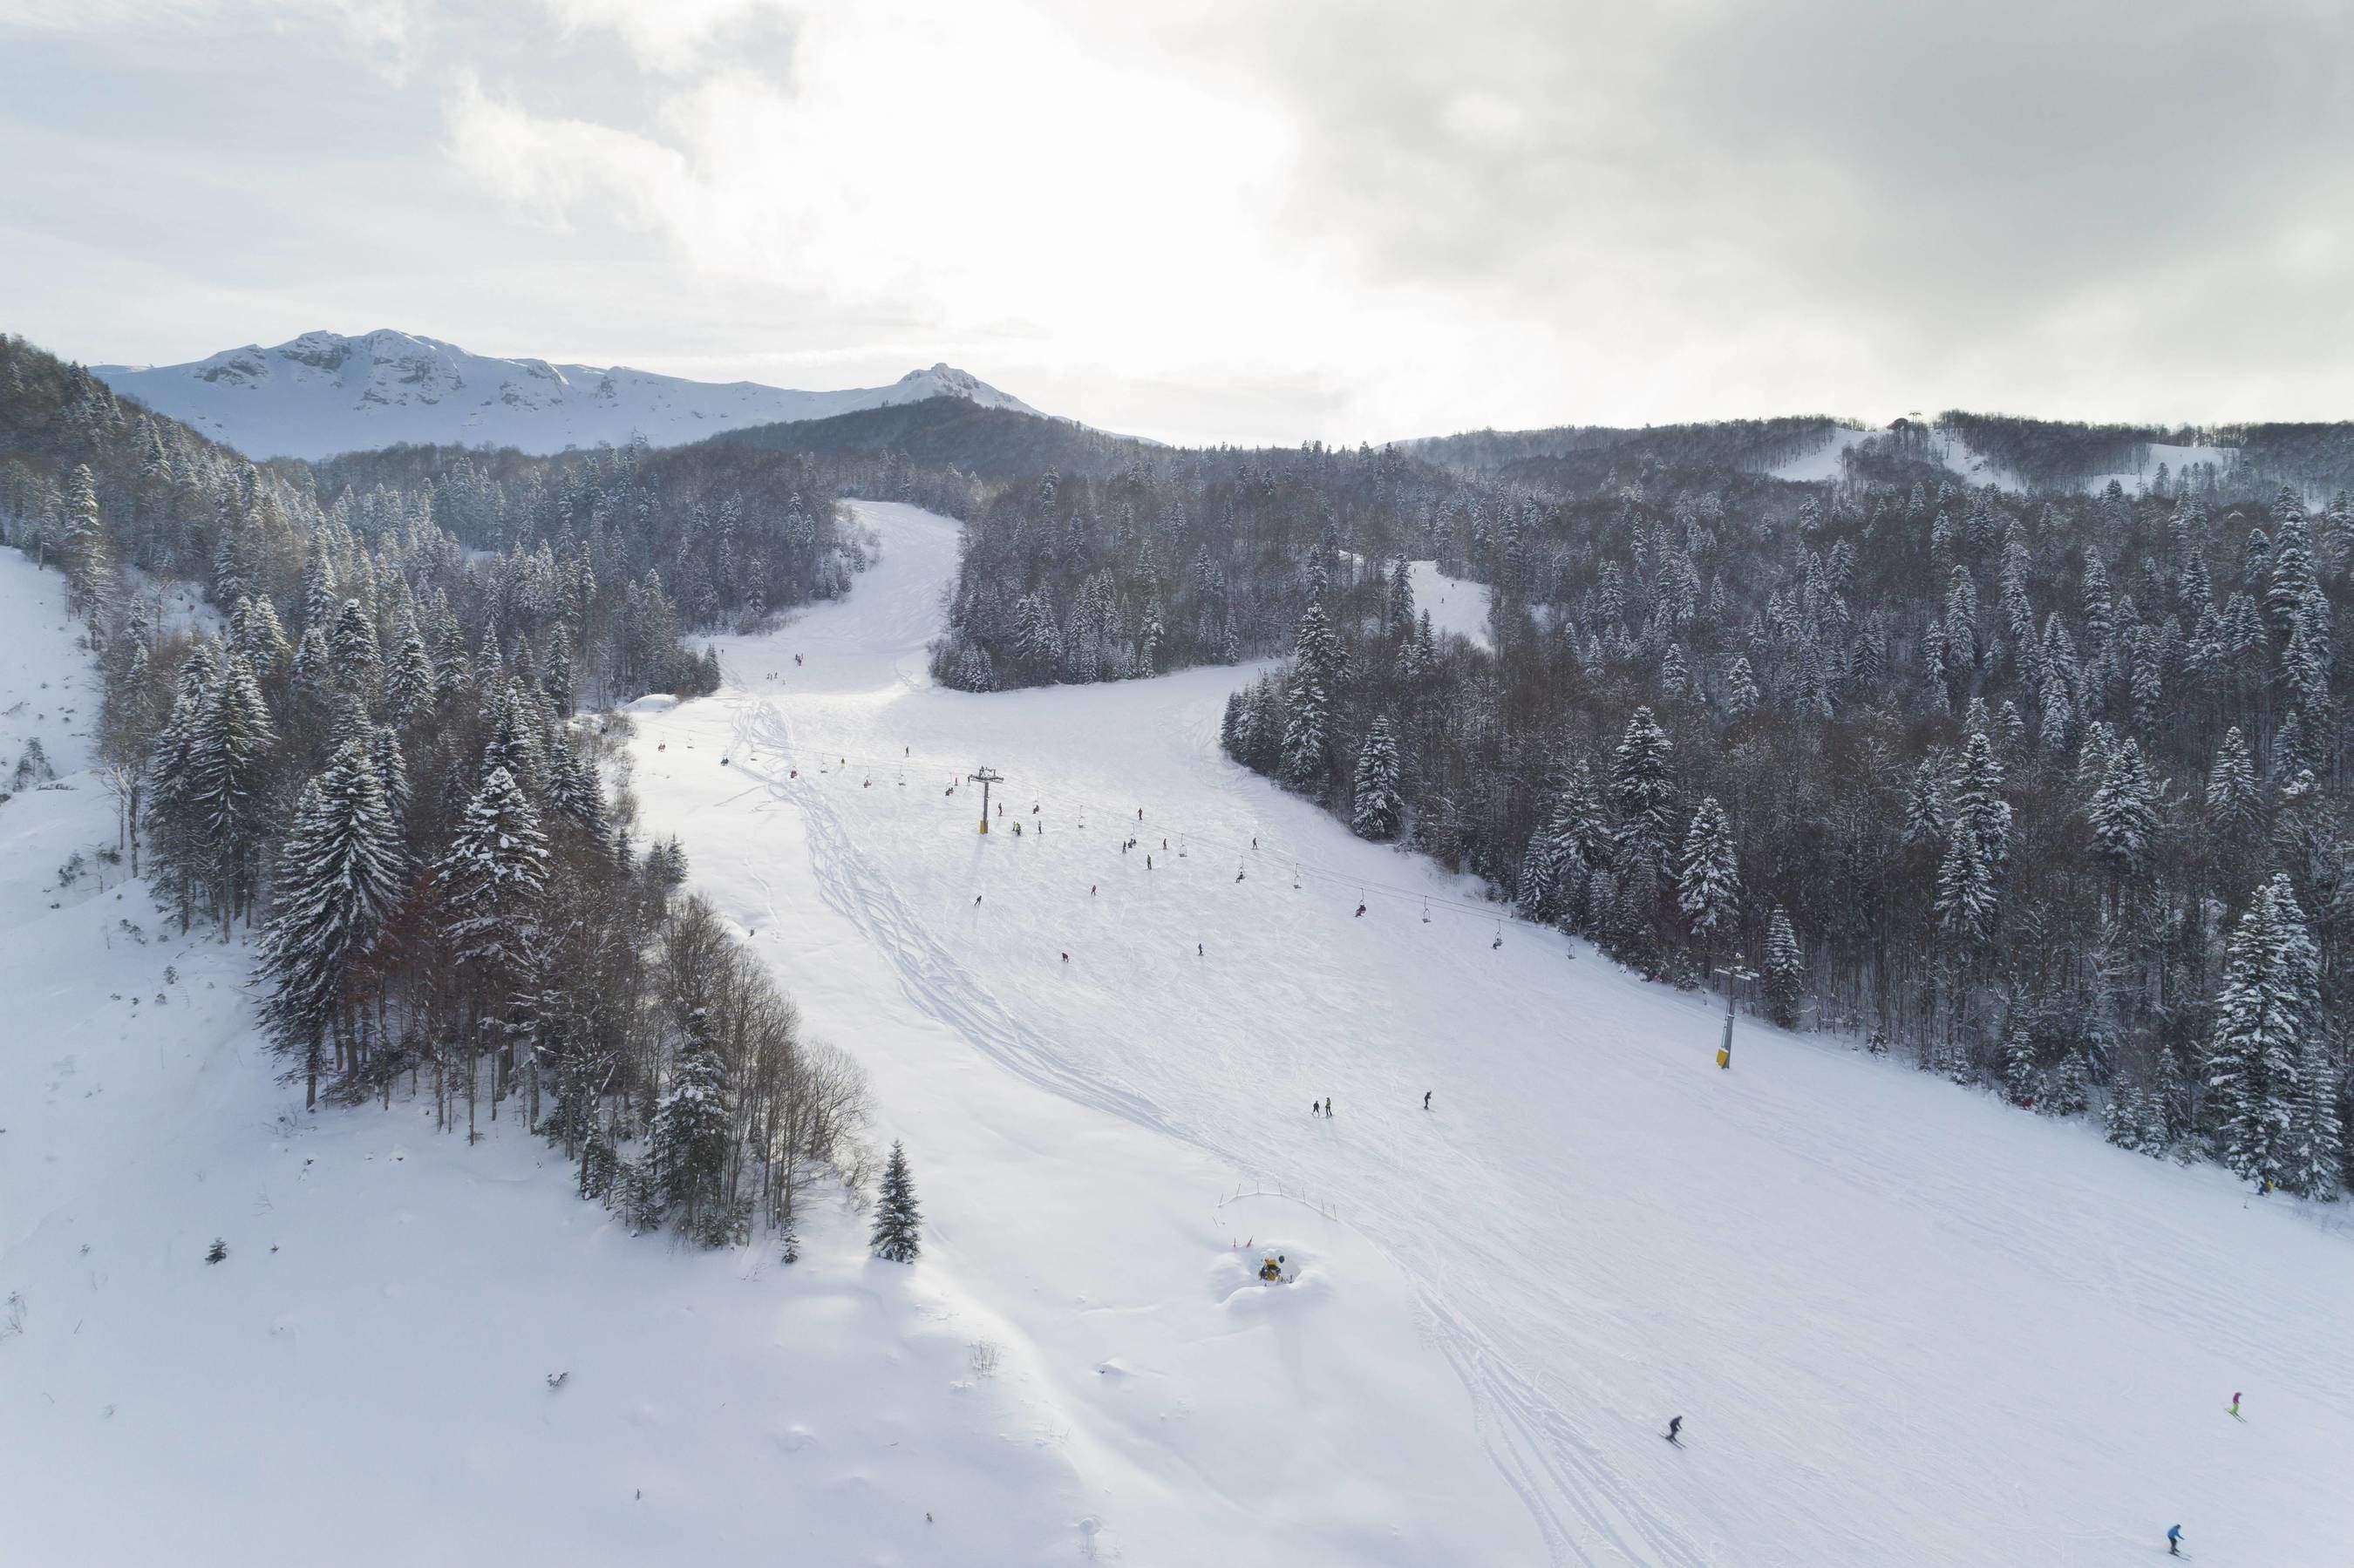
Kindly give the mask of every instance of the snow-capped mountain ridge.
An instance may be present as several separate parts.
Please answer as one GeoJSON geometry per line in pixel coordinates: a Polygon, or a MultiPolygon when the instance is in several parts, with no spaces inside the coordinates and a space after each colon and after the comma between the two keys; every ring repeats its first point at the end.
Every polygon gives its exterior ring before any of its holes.
{"type": "Polygon", "coordinates": [[[506,445],[536,454],[641,437],[656,446],[683,444],[733,428],[806,420],[942,396],[1029,414],[1038,411],[964,370],[941,363],[909,372],[887,387],[800,391],[751,382],[705,383],[630,368],[482,355],[430,336],[380,329],[356,335],[313,330],[270,348],[252,343],[186,364],[158,366],[99,366],[92,371],[115,390],[252,456],[316,458],[406,442],[506,445]]]}

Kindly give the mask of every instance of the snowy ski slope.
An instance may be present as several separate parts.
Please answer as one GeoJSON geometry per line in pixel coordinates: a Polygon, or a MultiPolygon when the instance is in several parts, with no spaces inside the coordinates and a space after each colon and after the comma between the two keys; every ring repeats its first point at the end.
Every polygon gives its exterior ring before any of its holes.
{"type": "Polygon", "coordinates": [[[2121,1563],[2146,1561],[2178,1520],[2204,1563],[2338,1562],[2354,1532],[2342,1462],[2354,1435],[2354,1363],[2342,1350],[2354,1250],[2346,1213],[2252,1199],[2215,1171],[2159,1165],[1893,1065],[1744,1022],[1733,1073],[1713,1070],[1714,1010],[1626,978],[1555,936],[1499,922],[1467,885],[1373,845],[1219,758],[1214,730],[1231,669],[1107,686],[972,696],[930,686],[922,656],[956,553],[952,524],[875,505],[886,555],[843,601],[721,650],[731,681],[715,699],[632,716],[645,828],[685,838],[695,884],[774,960],[814,1033],[853,1051],[876,1076],[880,1138],[906,1138],[930,1227],[917,1268],[867,1263],[858,1217],[824,1205],[790,1270],[761,1246],[708,1255],[624,1234],[509,1119],[471,1150],[414,1104],[303,1115],[252,1033],[244,952],[171,935],[136,885],[55,883],[66,856],[111,841],[111,805],[83,766],[96,683],[60,609],[59,578],[0,554],[0,767],[38,733],[71,786],[0,803],[0,1559],[76,1564],[495,1562],[762,1563],[2121,1563]],[[1003,824],[982,839],[969,771],[984,760],[1005,773],[1003,824]],[[1275,1290],[1248,1278],[1267,1246],[1298,1275],[1275,1290]]]}
{"type": "Polygon", "coordinates": [[[2343,1459],[2354,1433],[2354,1361],[2342,1352],[2354,1252],[2343,1213],[2252,1200],[2223,1175],[2120,1154],[2085,1126],[2055,1124],[1834,1044],[1744,1024],[1732,1073],[1713,1069],[1718,1016],[1705,1001],[1632,980],[1567,940],[1466,908],[1470,890],[1335,824],[1223,760],[1214,739],[1227,669],[1133,683],[976,695],[931,687],[921,655],[956,556],[953,525],[900,506],[864,505],[886,553],[850,598],[765,637],[721,643],[730,683],[718,697],[644,719],[636,749],[650,828],[683,833],[699,882],[773,950],[813,1023],[867,1059],[931,1179],[930,1200],[961,1278],[1032,1345],[1088,1448],[1130,1456],[1145,1473],[1087,1472],[1134,1561],[1322,1561],[1758,1563],[2143,1561],[2176,1520],[2208,1563],[2321,1562],[2354,1542],[2343,1459]],[[1338,1213],[1327,1245],[1347,1245],[1352,1281],[1325,1281],[1299,1354],[1246,1363],[1247,1330],[1205,1350],[1203,1216],[1221,1181],[1303,1192],[1338,1213]],[[1210,1401],[1231,1437],[1257,1399],[1278,1437],[1243,1464],[1182,1438],[1210,1401]],[[1451,1490],[1444,1549],[1398,1545],[1428,1524],[1424,1491],[1342,1485],[1341,1476],[1419,1475],[1451,1490]],[[980,837],[971,768],[1001,768],[1005,817],[980,837]],[[1410,1293],[1414,1334],[1399,1343],[1378,1258],[1410,1293]],[[1472,1426],[1487,1484],[1438,1457],[1472,1426]],[[1657,1440],[1672,1414],[1686,1416],[1684,1452],[1657,1440]],[[2222,1412],[2233,1390],[2250,1391],[2248,1423],[2222,1412]]]}

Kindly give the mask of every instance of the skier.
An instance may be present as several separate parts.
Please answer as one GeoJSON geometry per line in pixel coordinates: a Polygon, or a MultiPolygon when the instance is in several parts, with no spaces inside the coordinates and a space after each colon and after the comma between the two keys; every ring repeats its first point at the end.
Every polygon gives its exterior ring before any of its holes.
{"type": "Polygon", "coordinates": [[[2166,1535],[2168,1542],[2169,1555],[2180,1556],[2179,1544],[2182,1534],[2181,1527],[2179,1523],[2170,1526],[2166,1535]]]}
{"type": "Polygon", "coordinates": [[[1353,917],[1362,917],[1367,911],[1367,906],[1362,902],[1356,907],[1353,917]]]}
{"type": "Polygon", "coordinates": [[[1091,885],[1090,889],[1091,897],[1097,895],[1097,885],[1091,885]]]}
{"type": "Polygon", "coordinates": [[[1061,961],[1065,964],[1069,963],[1069,954],[1066,951],[1061,952],[1061,961]]]}
{"type": "Polygon", "coordinates": [[[1681,1419],[1680,1414],[1671,1417],[1665,1438],[1672,1444],[1681,1446],[1680,1433],[1681,1419]]]}
{"type": "Polygon", "coordinates": [[[974,907],[980,906],[982,901],[982,895],[977,893],[974,902],[974,907]]]}
{"type": "Polygon", "coordinates": [[[2243,1419],[2240,1408],[2243,1394],[2239,1392],[2233,1392],[2229,1408],[2229,1414],[2235,1418],[2243,1419]]]}
{"type": "Polygon", "coordinates": [[[1149,872],[1153,869],[1151,854],[1149,852],[1146,855],[1146,861],[1147,868],[1149,872]]]}
{"type": "Polygon", "coordinates": [[[1205,957],[1205,954],[1203,943],[1197,941],[1197,957],[1205,957]]]}
{"type": "Polygon", "coordinates": [[[1137,814],[1138,821],[1142,821],[1144,818],[1144,810],[1139,807],[1137,814]]]}
{"type": "Polygon", "coordinates": [[[1424,1097],[1423,1107],[1427,1111],[1431,1109],[1432,1091],[1426,1090],[1424,1097]]]}
{"type": "Polygon", "coordinates": [[[1332,1115],[1332,1097],[1328,1094],[1325,1097],[1325,1115],[1329,1119],[1332,1115]]]}

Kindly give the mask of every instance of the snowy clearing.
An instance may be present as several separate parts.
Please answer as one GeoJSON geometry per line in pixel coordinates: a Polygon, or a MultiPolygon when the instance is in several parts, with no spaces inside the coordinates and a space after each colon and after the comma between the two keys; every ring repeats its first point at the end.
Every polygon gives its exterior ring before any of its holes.
{"type": "Polygon", "coordinates": [[[1444,576],[1436,561],[1410,561],[1409,579],[1417,612],[1428,610],[1436,633],[1459,635],[1483,648],[1490,646],[1490,588],[1485,584],[1444,576]]]}
{"type": "Polygon", "coordinates": [[[1845,477],[1844,457],[1850,449],[1875,434],[1873,430],[1836,425],[1828,431],[1825,444],[1812,451],[1777,465],[1768,471],[1771,477],[1789,482],[1818,482],[1839,481],[1845,477]]]}

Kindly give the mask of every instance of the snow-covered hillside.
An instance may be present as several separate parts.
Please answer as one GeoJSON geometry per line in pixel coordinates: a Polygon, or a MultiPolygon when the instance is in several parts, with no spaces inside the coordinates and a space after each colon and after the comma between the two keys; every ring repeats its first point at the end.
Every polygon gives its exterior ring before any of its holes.
{"type": "Polygon", "coordinates": [[[490,444],[540,454],[642,437],[656,446],[681,445],[730,429],[817,418],[946,395],[985,406],[1035,413],[1018,399],[945,364],[910,372],[890,387],[822,391],[789,390],[748,382],[704,383],[617,366],[605,368],[480,355],[429,337],[381,330],[356,336],[313,331],[270,349],[249,344],[187,364],[162,366],[98,366],[91,369],[115,390],[253,457],[315,458],[401,443],[490,444]]]}
{"type": "MultiPolygon", "coordinates": [[[[0,1520],[27,1562],[244,1563],[266,1542],[372,1565],[448,1556],[533,1562],[1354,1564],[2143,1563],[2177,1520],[2204,1563],[2323,1563],[2354,1537],[2341,1457],[2354,1444],[2354,1362],[2338,1351],[2354,1274],[2348,1215],[2248,1194],[2216,1169],[2165,1166],[1839,1044],[1742,1023],[1731,1073],[1712,1065],[1721,1016],[1705,1001],[1636,981],[1558,935],[1499,921],[1468,885],[1346,832],[1217,754],[1222,699],[1247,671],[978,696],[932,686],[923,657],[957,554],[954,524],[901,506],[861,505],[885,553],[849,595],[765,636],[720,642],[729,683],[716,698],[631,715],[644,828],[684,837],[695,883],[774,963],[806,1020],[874,1073],[881,1136],[905,1138],[928,1221],[925,1258],[912,1269],[864,1260],[856,1217],[830,1210],[797,1265],[629,1236],[506,1120],[472,1150],[408,1105],[303,1114],[249,1033],[239,953],[165,936],[139,888],[54,885],[69,851],[111,839],[108,804],[90,780],[0,804],[0,974],[15,1023],[0,1051],[0,1298],[22,1297],[21,1334],[0,1319],[0,1520]],[[1002,771],[985,837],[972,770],[1002,771]],[[1272,1247],[1297,1279],[1264,1287],[1249,1270],[1272,1247]]],[[[0,724],[38,713],[71,764],[87,686],[49,577],[0,556],[0,724]]]]}
{"type": "Polygon", "coordinates": [[[1467,891],[1244,774],[1216,754],[1217,717],[1236,672],[977,696],[928,686],[920,649],[955,555],[952,526],[896,507],[867,507],[887,555],[851,598],[766,638],[721,644],[731,689],[644,723],[637,747],[650,825],[684,834],[701,884],[776,949],[813,1022],[857,1045],[938,1167],[933,1206],[977,1292],[1032,1344],[1101,1446],[1135,1453],[1145,1434],[1182,1433],[1208,1403],[1278,1435],[1240,1464],[1179,1456],[1184,1487],[1109,1487],[1101,1508],[1138,1561],[1467,1561],[1750,1564],[2144,1561],[2177,1520],[2208,1563],[2310,1562],[2354,1535],[2354,1505],[2335,1478],[2354,1427],[2354,1364],[2332,1349],[2354,1281],[2354,1240],[2343,1213],[2253,1199],[2218,1171],[2164,1166],[1840,1044],[1743,1024],[1732,1073],[1712,1066],[1720,1016],[1704,1001],[1633,980],[1564,938],[1458,908],[1467,891]],[[1394,1266],[1415,1299],[1415,1344],[1354,1342],[1383,1304],[1363,1284],[1330,1285],[1329,1319],[1239,1389],[1211,1337],[1203,1246],[1271,1220],[1190,1227],[1219,1173],[1330,1202],[1353,1246],[1394,1266]],[[1383,1544],[1423,1520],[1428,1491],[1383,1481],[1331,1511],[1328,1458],[1363,1474],[1416,1474],[1451,1441],[1464,1392],[1485,1454],[1519,1504],[1463,1493],[1450,1547],[1435,1555],[1383,1544]],[[1039,1174],[1041,1215],[966,1172],[983,1160],[1039,1174]],[[998,768],[1006,817],[981,838],[969,772],[998,768]],[[1008,1075],[1070,1106],[1041,1139],[1008,1075]],[[1436,1357],[1455,1383],[1401,1384],[1436,1357]],[[1686,1416],[1684,1452],[1658,1440],[1674,1414],[1686,1416]],[[2234,1390],[2251,1393],[2245,1425],[2222,1410],[2234,1390]]]}

